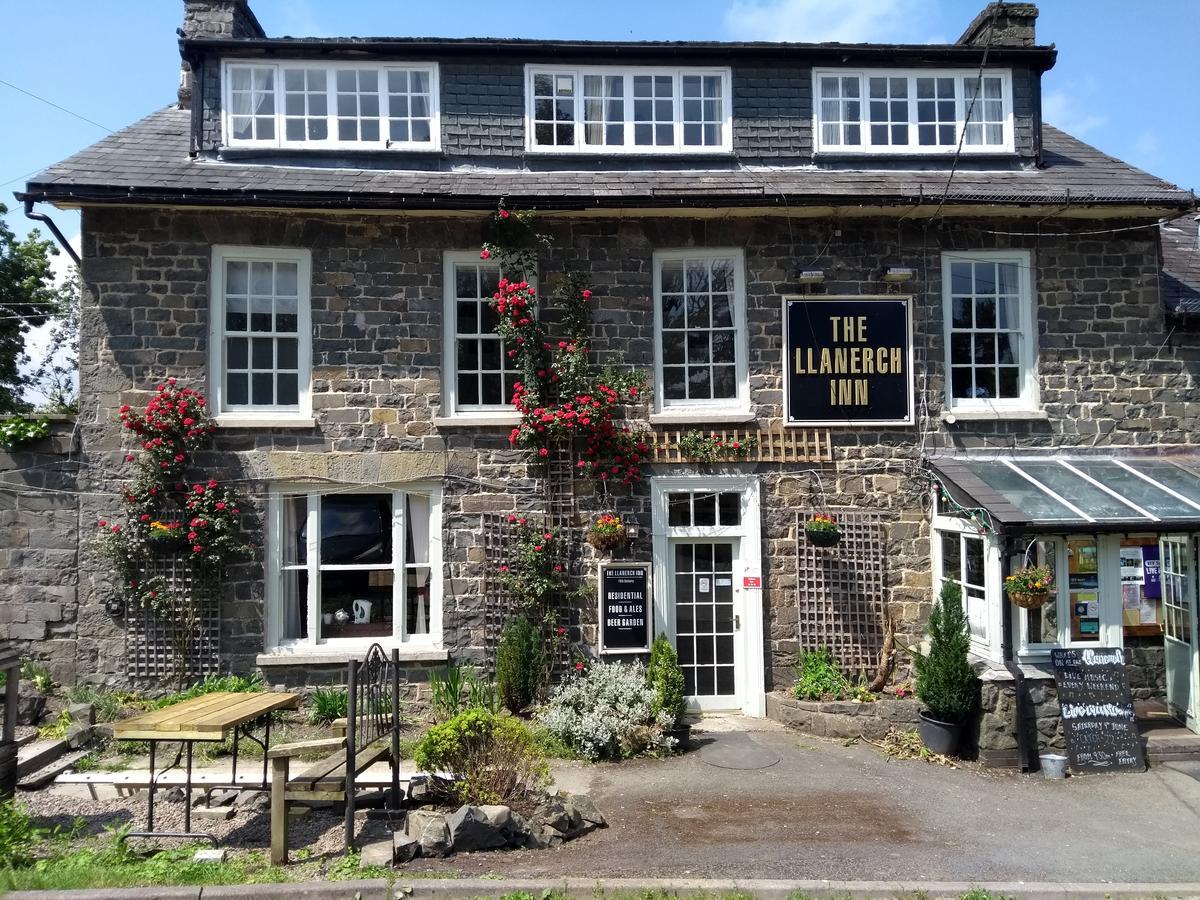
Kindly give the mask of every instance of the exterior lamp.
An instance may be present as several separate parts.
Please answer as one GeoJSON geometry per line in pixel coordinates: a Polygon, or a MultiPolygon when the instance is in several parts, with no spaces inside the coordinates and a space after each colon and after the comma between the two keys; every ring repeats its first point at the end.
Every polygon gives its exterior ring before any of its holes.
{"type": "Polygon", "coordinates": [[[912,279],[915,273],[913,268],[910,267],[890,265],[885,268],[882,278],[884,282],[895,284],[906,282],[912,279]]]}
{"type": "Polygon", "coordinates": [[[807,270],[802,270],[797,277],[797,283],[804,285],[815,285],[823,283],[825,276],[823,269],[809,269],[807,270]]]}

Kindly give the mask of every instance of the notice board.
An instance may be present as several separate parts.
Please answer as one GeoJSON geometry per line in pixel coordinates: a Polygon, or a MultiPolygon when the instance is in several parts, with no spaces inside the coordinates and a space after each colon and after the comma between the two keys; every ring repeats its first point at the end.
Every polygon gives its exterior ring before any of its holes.
{"type": "Polygon", "coordinates": [[[914,423],[911,316],[908,296],[840,297],[813,295],[784,298],[784,356],[786,424],[793,425],[909,425],[914,423]]]}
{"type": "Polygon", "coordinates": [[[600,652],[604,654],[646,652],[650,649],[651,621],[648,564],[624,564],[600,565],[599,594],[600,652]]]}
{"type": "Polygon", "coordinates": [[[1122,649],[1109,647],[1052,649],[1052,661],[1071,771],[1078,773],[1089,773],[1123,771],[1144,771],[1145,765],[1122,649]]]}

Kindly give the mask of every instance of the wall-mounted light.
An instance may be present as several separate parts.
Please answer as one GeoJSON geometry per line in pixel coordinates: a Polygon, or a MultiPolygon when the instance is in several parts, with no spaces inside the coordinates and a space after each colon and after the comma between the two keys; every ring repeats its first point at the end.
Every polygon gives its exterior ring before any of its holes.
{"type": "Polygon", "coordinates": [[[806,270],[802,270],[797,277],[797,283],[804,285],[815,285],[823,283],[825,279],[825,272],[821,269],[810,269],[806,270]]]}
{"type": "Polygon", "coordinates": [[[890,265],[885,268],[882,278],[884,282],[896,284],[906,282],[912,279],[915,274],[914,269],[910,267],[890,265]]]}
{"type": "Polygon", "coordinates": [[[627,538],[631,540],[636,540],[640,534],[640,529],[638,523],[629,523],[625,525],[625,530],[627,538]]]}

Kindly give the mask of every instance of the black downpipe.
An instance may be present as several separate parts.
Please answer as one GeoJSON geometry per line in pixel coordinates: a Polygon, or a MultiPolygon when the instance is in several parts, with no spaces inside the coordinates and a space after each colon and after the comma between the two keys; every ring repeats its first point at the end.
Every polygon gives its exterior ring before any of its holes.
{"type": "Polygon", "coordinates": [[[1013,622],[1013,606],[1003,588],[1004,581],[1010,573],[1010,556],[1007,545],[1001,556],[1002,654],[1003,661],[1008,672],[1013,676],[1015,697],[1015,729],[1018,747],[1018,758],[1021,770],[1025,772],[1036,772],[1038,767],[1036,759],[1036,742],[1031,747],[1030,738],[1026,724],[1028,702],[1024,675],[1014,659],[1013,622]]]}
{"type": "Polygon", "coordinates": [[[33,211],[34,200],[27,198],[24,201],[25,214],[27,218],[43,223],[47,226],[60,245],[78,267],[81,263],[80,257],[50,217],[43,213],[33,211]]]}

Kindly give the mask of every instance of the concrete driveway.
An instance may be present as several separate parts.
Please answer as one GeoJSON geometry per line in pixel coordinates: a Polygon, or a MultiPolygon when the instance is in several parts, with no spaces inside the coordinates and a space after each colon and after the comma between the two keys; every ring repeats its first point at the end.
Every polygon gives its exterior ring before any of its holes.
{"type": "Polygon", "coordinates": [[[553,850],[461,855],[447,860],[418,860],[405,869],[475,876],[687,877],[979,881],[1192,881],[1200,877],[1200,781],[1177,769],[1157,767],[1142,775],[1088,776],[1053,783],[1036,776],[944,767],[925,762],[890,760],[867,745],[848,746],[787,731],[769,722],[723,720],[694,735],[705,748],[669,759],[597,765],[567,764],[555,767],[562,788],[587,791],[609,819],[610,827],[553,850]],[[779,762],[756,769],[721,768],[705,760],[764,762],[776,756],[779,762]]]}

